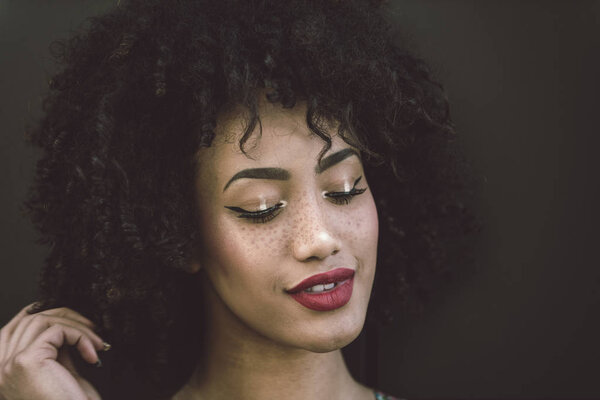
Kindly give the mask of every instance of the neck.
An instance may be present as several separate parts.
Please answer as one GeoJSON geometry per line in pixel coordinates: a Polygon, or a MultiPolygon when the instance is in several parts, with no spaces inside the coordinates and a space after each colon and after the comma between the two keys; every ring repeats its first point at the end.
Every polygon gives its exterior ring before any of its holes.
{"type": "Polygon", "coordinates": [[[190,380],[182,390],[175,396],[174,400],[226,399],[241,398],[249,400],[268,399],[304,400],[310,398],[345,399],[369,399],[373,398],[370,390],[356,382],[349,373],[340,349],[322,354],[279,344],[255,331],[236,317],[218,297],[210,285],[204,285],[203,289],[206,294],[205,304],[210,304],[205,311],[204,325],[208,328],[203,344],[202,357],[199,361],[196,369],[190,380]]]}

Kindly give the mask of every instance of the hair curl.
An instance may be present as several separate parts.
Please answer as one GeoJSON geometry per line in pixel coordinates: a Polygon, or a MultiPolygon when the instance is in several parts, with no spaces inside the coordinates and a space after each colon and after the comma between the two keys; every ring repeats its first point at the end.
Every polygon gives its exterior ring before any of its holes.
{"type": "Polygon", "coordinates": [[[198,355],[190,349],[201,329],[189,314],[198,314],[198,295],[184,271],[198,237],[194,205],[194,154],[199,147],[212,144],[218,112],[235,104],[249,109],[247,129],[240,143],[241,149],[258,122],[257,97],[266,93],[267,100],[290,108],[299,102],[307,103],[307,126],[324,141],[324,152],[332,144],[326,121],[337,121],[340,135],[363,152],[365,167],[381,220],[377,276],[370,306],[369,317],[386,318],[395,313],[382,304],[419,305],[433,278],[448,269],[450,239],[464,236],[473,226],[462,202],[465,187],[446,98],[423,62],[395,46],[377,5],[370,1],[274,0],[238,1],[234,0],[126,0],[107,14],[90,20],[89,25],[71,38],[54,44],[52,50],[63,66],[53,79],[44,106],[45,114],[30,140],[44,150],[26,207],[50,252],[41,274],[41,298],[36,311],[59,306],[72,307],[97,322],[119,352],[120,361],[133,368],[159,398],[174,393],[189,376],[198,355]]]}

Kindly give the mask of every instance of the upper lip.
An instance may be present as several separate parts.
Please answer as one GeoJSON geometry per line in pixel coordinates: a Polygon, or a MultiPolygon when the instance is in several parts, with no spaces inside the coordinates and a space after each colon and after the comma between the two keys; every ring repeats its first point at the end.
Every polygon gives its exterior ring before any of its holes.
{"type": "Polygon", "coordinates": [[[353,269],[347,268],[337,268],[330,271],[314,275],[307,278],[302,281],[297,285],[286,292],[290,293],[296,293],[316,285],[319,284],[324,284],[340,282],[348,279],[352,278],[355,272],[353,269]]]}

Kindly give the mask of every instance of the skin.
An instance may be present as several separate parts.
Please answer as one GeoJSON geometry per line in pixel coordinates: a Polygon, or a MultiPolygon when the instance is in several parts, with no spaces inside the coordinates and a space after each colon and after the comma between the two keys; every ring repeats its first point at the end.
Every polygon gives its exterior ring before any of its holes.
{"type": "MultiPolygon", "coordinates": [[[[324,141],[310,132],[305,122],[306,109],[300,105],[289,111],[267,103],[260,106],[262,135],[255,132],[246,147],[247,156],[240,151],[238,143],[243,124],[238,112],[222,116],[218,122],[218,132],[213,146],[198,151],[197,202],[204,241],[192,266],[205,297],[205,325],[208,329],[204,349],[207,356],[202,358],[192,379],[174,399],[222,399],[231,398],[258,399],[274,398],[297,399],[373,399],[372,391],[354,381],[346,368],[340,349],[356,338],[363,326],[375,271],[378,228],[377,213],[359,157],[351,156],[319,173],[315,169],[324,141]],[[323,312],[310,310],[297,302],[285,292],[308,277],[339,267],[355,269],[354,288],[350,301],[339,309],[323,312]],[[230,179],[245,168],[282,168],[290,174],[287,180],[245,178],[236,180],[224,189],[230,179]],[[251,212],[271,207],[282,201],[287,202],[270,221],[256,223],[225,207],[238,207],[251,212]],[[348,203],[337,204],[322,193],[348,192],[360,176],[356,189],[366,189],[362,194],[351,197],[348,203]]],[[[351,147],[339,137],[333,135],[332,147],[323,157],[351,147]]]]}
{"type": "MultiPolygon", "coordinates": [[[[196,186],[199,219],[203,240],[189,269],[203,295],[203,309],[198,311],[206,329],[202,356],[190,381],[174,396],[173,400],[222,399],[336,399],[373,400],[373,391],[353,380],[346,367],[340,349],[356,338],[363,327],[375,271],[378,228],[377,212],[359,157],[353,154],[319,172],[315,170],[324,142],[307,129],[303,105],[289,110],[267,103],[260,106],[262,136],[255,132],[247,145],[247,156],[240,151],[238,144],[243,125],[240,111],[222,115],[218,122],[218,132],[212,147],[199,150],[196,186]],[[297,302],[285,292],[307,277],[339,267],[355,270],[353,294],[348,303],[333,311],[313,311],[297,302]],[[242,178],[226,184],[244,168],[283,168],[289,177],[285,180],[242,178]],[[236,207],[251,211],[267,209],[284,201],[286,206],[277,210],[267,222],[239,218],[240,212],[226,207],[236,207]],[[365,191],[339,203],[323,193],[349,192],[353,187],[365,191]]],[[[83,359],[92,364],[98,361],[98,353],[109,348],[94,331],[94,323],[67,307],[30,315],[26,312],[27,306],[0,330],[0,400],[84,400],[101,398],[91,384],[78,375],[66,346],[74,346],[83,359]]],[[[331,130],[333,147],[322,158],[351,147],[331,130]]]]}
{"type": "Polygon", "coordinates": [[[54,309],[31,315],[26,312],[31,305],[24,308],[6,325],[0,331],[0,400],[35,400],[39,399],[54,400],[99,400],[100,396],[90,383],[78,374],[70,355],[67,351],[66,345],[73,346],[85,361],[93,364],[98,362],[98,351],[108,349],[100,337],[93,332],[94,324],[89,320],[73,310],[66,308],[54,309]]]}

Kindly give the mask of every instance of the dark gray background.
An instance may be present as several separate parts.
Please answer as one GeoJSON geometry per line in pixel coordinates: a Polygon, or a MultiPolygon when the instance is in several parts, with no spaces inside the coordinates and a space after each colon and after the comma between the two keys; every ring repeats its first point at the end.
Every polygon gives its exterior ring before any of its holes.
{"type": "MultiPolygon", "coordinates": [[[[486,225],[476,253],[477,273],[448,285],[422,317],[405,319],[384,332],[369,331],[353,351],[363,359],[353,362],[352,369],[362,380],[390,392],[411,398],[437,397],[504,398],[600,398],[600,319],[599,191],[600,38],[600,1],[465,1],[399,0],[388,3],[390,16],[407,46],[428,60],[447,89],[461,142],[478,175],[486,178],[478,205],[486,225]],[[379,349],[365,356],[365,341],[379,349]]],[[[18,211],[32,175],[36,153],[24,143],[25,128],[40,115],[40,100],[53,67],[47,45],[78,25],[85,16],[98,14],[117,0],[0,0],[0,245],[0,325],[35,297],[35,283],[45,250],[34,245],[35,233],[18,211]]]]}

